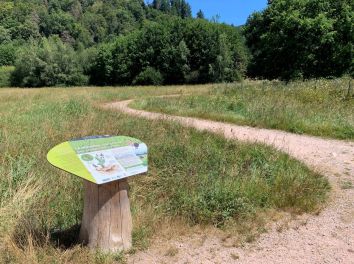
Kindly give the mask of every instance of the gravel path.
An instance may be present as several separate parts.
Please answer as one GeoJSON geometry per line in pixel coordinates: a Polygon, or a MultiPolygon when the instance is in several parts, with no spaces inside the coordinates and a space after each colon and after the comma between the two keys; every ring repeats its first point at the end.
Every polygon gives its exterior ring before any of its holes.
{"type": "Polygon", "coordinates": [[[151,119],[165,119],[180,123],[185,126],[216,133],[223,134],[225,138],[243,141],[264,143],[289,154],[327,177],[332,187],[332,195],[328,206],[317,216],[303,216],[296,220],[292,220],[285,230],[280,231],[276,224],[255,242],[240,248],[230,245],[218,235],[209,235],[197,234],[192,237],[182,237],[172,241],[157,241],[147,251],[138,253],[128,258],[128,263],[248,263],[307,263],[311,264],[334,263],[354,264],[354,142],[339,141],[289,133],[275,130],[261,129],[192,118],[172,116],[158,113],[153,113],[132,109],[128,107],[132,100],[106,104],[105,108],[117,110],[130,115],[151,119]],[[168,248],[172,249],[166,252],[168,248]]]}

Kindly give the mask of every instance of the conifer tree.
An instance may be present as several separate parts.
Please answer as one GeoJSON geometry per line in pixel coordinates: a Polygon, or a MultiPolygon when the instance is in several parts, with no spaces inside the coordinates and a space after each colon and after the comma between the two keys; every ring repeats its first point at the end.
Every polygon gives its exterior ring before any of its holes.
{"type": "Polygon", "coordinates": [[[203,11],[201,10],[200,9],[197,13],[197,18],[200,19],[205,19],[205,16],[203,11]]]}

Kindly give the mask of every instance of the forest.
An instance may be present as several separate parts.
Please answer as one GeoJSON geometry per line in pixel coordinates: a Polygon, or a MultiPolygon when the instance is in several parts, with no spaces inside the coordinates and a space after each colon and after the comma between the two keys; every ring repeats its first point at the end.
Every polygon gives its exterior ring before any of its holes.
{"type": "Polygon", "coordinates": [[[245,78],[292,80],[296,79],[331,78],[347,75],[353,76],[353,25],[354,3],[350,0],[278,0],[268,1],[268,5],[263,11],[252,14],[245,25],[240,27],[219,23],[217,19],[206,19],[201,9],[193,18],[190,4],[185,0],[157,0],[147,3],[141,0],[5,0],[0,2],[0,86],[31,87],[97,85],[150,85],[230,82],[239,81],[245,78]]]}

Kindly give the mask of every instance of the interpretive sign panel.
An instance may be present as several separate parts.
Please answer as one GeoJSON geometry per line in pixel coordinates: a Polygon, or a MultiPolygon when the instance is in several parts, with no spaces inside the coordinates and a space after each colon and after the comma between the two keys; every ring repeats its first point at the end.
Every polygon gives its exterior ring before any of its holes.
{"type": "Polygon", "coordinates": [[[146,144],[137,139],[124,136],[94,136],[68,141],[57,146],[50,150],[47,156],[48,161],[53,165],[57,167],[87,180],[98,184],[102,184],[125,178],[147,172],[148,166],[147,162],[148,160],[147,154],[148,150],[146,144]]]}

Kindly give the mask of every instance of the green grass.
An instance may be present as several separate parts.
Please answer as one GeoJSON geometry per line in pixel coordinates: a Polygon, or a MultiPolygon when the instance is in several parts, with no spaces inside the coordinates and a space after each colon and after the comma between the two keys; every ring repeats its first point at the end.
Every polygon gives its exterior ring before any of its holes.
{"type": "Polygon", "coordinates": [[[12,66],[0,66],[0,87],[8,87],[10,84],[10,78],[11,74],[14,70],[15,68],[12,66]]]}
{"type": "Polygon", "coordinates": [[[187,87],[108,88],[34,89],[28,90],[0,89],[0,263],[111,263],[125,260],[121,254],[108,255],[92,252],[75,244],[68,248],[59,246],[72,244],[55,235],[66,229],[66,240],[74,239],[82,213],[82,183],[80,179],[50,166],[46,160],[46,152],[57,144],[72,138],[98,134],[127,135],[138,138],[146,142],[150,150],[148,175],[130,179],[130,191],[134,228],[133,238],[135,249],[146,248],[152,235],[161,233],[165,223],[171,226],[183,223],[183,228],[199,225],[213,226],[227,230],[244,223],[254,223],[255,227],[261,229],[257,217],[271,211],[299,213],[316,211],[324,204],[329,188],[327,180],[308,169],[301,163],[268,147],[256,144],[248,144],[226,140],[220,136],[200,132],[172,123],[134,118],[115,112],[105,111],[96,107],[99,102],[154,95],[192,92],[200,95],[209,90],[210,86],[187,87]]]}
{"type": "Polygon", "coordinates": [[[339,79],[337,80],[323,80],[304,82],[295,82],[287,85],[277,82],[249,82],[243,84],[216,85],[208,94],[198,95],[191,95],[172,98],[145,98],[132,103],[133,107],[146,110],[184,116],[191,116],[220,121],[265,128],[284,130],[294,133],[353,140],[354,136],[354,98],[346,99],[348,79],[339,79]]]}

